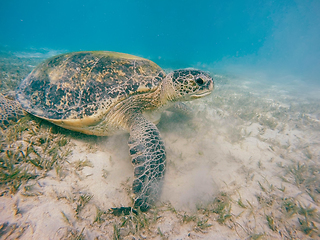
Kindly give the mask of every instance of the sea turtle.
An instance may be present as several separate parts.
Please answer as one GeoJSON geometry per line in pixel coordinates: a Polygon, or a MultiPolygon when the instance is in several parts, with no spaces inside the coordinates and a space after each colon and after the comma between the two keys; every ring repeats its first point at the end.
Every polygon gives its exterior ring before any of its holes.
{"type": "Polygon", "coordinates": [[[16,101],[12,101],[0,95],[0,125],[7,125],[9,120],[19,118],[23,113],[22,109],[31,114],[64,128],[92,135],[106,136],[125,131],[131,133],[128,142],[130,154],[134,169],[133,191],[134,195],[134,208],[139,208],[144,211],[154,204],[160,194],[165,171],[166,154],[165,147],[155,123],[159,121],[161,112],[178,102],[195,99],[206,96],[212,92],[214,83],[212,77],[203,71],[192,69],[185,69],[173,71],[167,75],[158,65],[149,60],[128,54],[104,51],[86,51],[63,54],[48,59],[38,65],[21,83],[16,92],[16,101]]]}

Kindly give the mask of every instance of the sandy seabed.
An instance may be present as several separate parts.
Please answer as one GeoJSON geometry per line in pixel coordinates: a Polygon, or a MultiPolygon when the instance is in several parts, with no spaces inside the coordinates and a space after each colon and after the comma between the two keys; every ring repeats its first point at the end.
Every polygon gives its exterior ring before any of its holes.
{"type": "MultiPolygon", "coordinates": [[[[23,152],[27,145],[24,139],[31,129],[23,130],[16,142],[6,136],[8,130],[2,130],[0,204],[0,239],[224,239],[320,239],[320,217],[319,213],[320,189],[320,106],[319,102],[320,88],[305,85],[302,81],[283,79],[278,84],[254,77],[219,75],[212,74],[215,80],[215,90],[209,97],[186,103],[193,109],[194,117],[188,118],[169,112],[164,113],[158,126],[167,149],[167,169],[162,196],[155,207],[148,212],[117,217],[107,212],[111,207],[131,206],[131,187],[133,172],[127,145],[128,135],[105,137],[88,136],[69,132],[31,118],[32,125],[39,136],[49,132],[54,139],[66,139],[67,143],[59,151],[60,160],[44,167],[35,165],[31,153],[28,162],[14,162],[15,168],[20,165],[36,177],[14,179],[16,175],[8,174],[7,159],[12,159],[12,155],[8,156],[8,150],[17,149],[23,152]],[[16,180],[20,184],[13,185],[16,180]]],[[[20,55],[9,54],[2,57],[1,64],[2,92],[13,90],[25,73],[41,59],[29,59],[20,55]]],[[[44,154],[52,156],[43,149],[38,151],[40,157],[44,154]]]]}

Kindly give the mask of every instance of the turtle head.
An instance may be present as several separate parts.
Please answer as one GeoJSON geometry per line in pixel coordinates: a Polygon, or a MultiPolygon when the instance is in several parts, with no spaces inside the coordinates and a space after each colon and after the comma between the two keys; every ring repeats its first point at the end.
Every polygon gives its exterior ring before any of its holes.
{"type": "Polygon", "coordinates": [[[213,78],[208,74],[202,71],[193,69],[182,69],[180,70],[176,70],[171,73],[167,75],[166,79],[174,89],[168,97],[170,100],[185,101],[191,100],[203,97],[208,95],[213,91],[214,85],[213,78]]]}

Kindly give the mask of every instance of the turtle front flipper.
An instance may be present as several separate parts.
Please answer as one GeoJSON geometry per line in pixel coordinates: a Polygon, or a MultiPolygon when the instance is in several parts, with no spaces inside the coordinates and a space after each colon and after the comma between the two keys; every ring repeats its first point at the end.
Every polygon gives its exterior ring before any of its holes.
{"type": "Polygon", "coordinates": [[[11,120],[12,121],[16,121],[18,120],[25,115],[25,114],[23,110],[18,102],[7,98],[1,94],[0,95],[0,128],[7,128],[11,120]]]}
{"type": "Polygon", "coordinates": [[[134,208],[140,209],[142,211],[148,210],[159,198],[161,191],[165,172],[166,154],[164,144],[157,128],[153,123],[147,120],[141,115],[140,115],[134,119],[130,129],[130,137],[128,143],[130,150],[131,159],[134,166],[134,170],[133,193],[135,194],[134,203],[134,208]]]}

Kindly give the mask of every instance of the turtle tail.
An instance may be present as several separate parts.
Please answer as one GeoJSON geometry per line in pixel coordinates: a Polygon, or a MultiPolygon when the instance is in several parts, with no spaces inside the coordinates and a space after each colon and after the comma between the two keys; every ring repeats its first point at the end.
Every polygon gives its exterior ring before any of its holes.
{"type": "Polygon", "coordinates": [[[10,123],[10,121],[16,121],[18,120],[25,115],[25,114],[19,103],[17,101],[13,100],[7,98],[1,94],[0,95],[0,128],[4,128],[3,129],[7,128],[10,123]]]}
{"type": "Polygon", "coordinates": [[[155,125],[140,115],[134,119],[133,123],[130,130],[130,137],[128,143],[130,150],[131,159],[134,166],[134,170],[133,193],[135,194],[134,203],[134,208],[144,211],[148,210],[159,198],[161,193],[165,171],[166,159],[166,154],[164,144],[160,136],[159,131],[155,125]]]}

